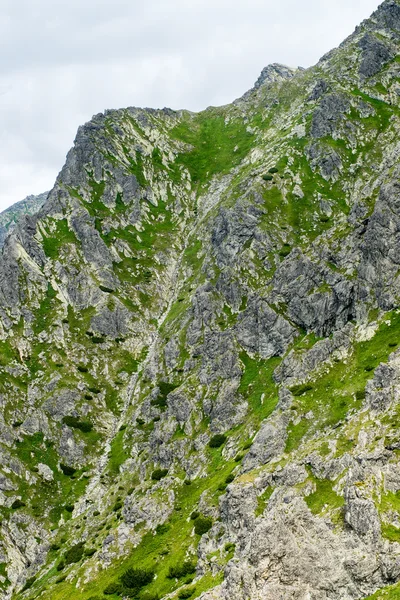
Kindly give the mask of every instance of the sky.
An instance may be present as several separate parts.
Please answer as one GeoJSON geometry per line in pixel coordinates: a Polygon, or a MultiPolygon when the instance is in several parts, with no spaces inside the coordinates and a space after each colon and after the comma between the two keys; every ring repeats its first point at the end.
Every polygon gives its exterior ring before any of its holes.
{"type": "Polygon", "coordinates": [[[367,18],[380,4],[375,0],[220,0],[0,0],[0,211],[30,194],[37,194],[51,189],[74,139],[78,126],[105,109],[132,106],[197,110],[230,102],[252,87],[263,67],[272,62],[305,67],[315,64],[322,55],[342,42],[363,19],[367,18]]]}

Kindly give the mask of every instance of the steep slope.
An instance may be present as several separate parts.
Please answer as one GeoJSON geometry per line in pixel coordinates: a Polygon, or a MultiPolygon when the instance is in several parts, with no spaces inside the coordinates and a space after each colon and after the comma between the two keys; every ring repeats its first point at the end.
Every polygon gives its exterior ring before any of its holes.
{"type": "Polygon", "coordinates": [[[49,192],[47,192],[34,196],[33,194],[23,200],[14,204],[10,207],[0,213],[0,248],[4,245],[4,241],[9,230],[12,231],[16,223],[20,220],[23,215],[27,214],[31,215],[36,213],[44,203],[49,192]]]}
{"type": "Polygon", "coordinates": [[[399,356],[400,312],[399,247],[400,3],[388,0],[341,45],[309,70],[294,70],[276,64],[265,68],[253,89],[230,105],[198,113],[129,108],[98,114],[80,130],[49,198],[36,216],[28,217],[7,238],[0,263],[1,531],[1,582],[4,598],[26,599],[109,598],[295,599],[398,598],[400,577],[399,356]]]}

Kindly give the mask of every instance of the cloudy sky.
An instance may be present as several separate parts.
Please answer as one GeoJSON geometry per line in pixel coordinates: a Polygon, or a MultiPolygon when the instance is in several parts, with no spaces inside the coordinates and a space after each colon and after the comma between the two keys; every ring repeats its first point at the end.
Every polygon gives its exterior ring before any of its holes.
{"type": "Polygon", "coordinates": [[[32,193],[39,193],[51,188],[74,138],[77,126],[104,109],[137,106],[184,108],[195,110],[232,101],[251,87],[264,66],[272,62],[305,67],[312,65],[326,52],[337,45],[377,8],[379,0],[207,0],[0,0],[0,210],[32,193]]]}

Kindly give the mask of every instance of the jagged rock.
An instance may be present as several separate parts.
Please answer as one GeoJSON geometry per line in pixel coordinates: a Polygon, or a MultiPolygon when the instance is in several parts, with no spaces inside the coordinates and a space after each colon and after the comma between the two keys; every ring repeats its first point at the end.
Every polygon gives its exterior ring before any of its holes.
{"type": "Polygon", "coordinates": [[[366,34],[360,41],[359,44],[362,51],[362,58],[359,69],[360,75],[367,77],[371,77],[379,72],[383,67],[386,64],[393,58],[393,53],[390,47],[389,47],[370,34],[366,34]]]}

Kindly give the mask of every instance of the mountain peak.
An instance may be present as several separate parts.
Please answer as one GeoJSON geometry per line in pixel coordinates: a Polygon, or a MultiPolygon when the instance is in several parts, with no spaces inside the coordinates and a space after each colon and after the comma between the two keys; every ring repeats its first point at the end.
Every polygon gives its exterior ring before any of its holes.
{"type": "Polygon", "coordinates": [[[272,63],[263,68],[260,75],[254,85],[254,89],[258,89],[265,83],[276,83],[274,82],[290,79],[295,75],[299,68],[294,68],[278,63],[272,63]]]}

